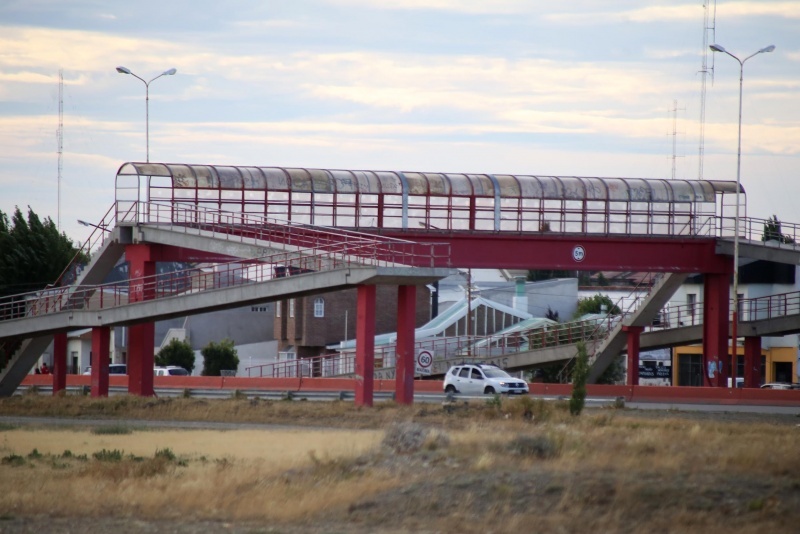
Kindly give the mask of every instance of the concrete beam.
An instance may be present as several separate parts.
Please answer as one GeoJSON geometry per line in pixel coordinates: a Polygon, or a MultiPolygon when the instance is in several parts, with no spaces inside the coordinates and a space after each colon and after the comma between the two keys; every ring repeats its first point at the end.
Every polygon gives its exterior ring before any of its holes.
{"type": "MultiPolygon", "coordinates": [[[[740,259],[759,260],[764,260],[778,263],[794,265],[800,265],[800,249],[798,249],[798,244],[786,244],[775,241],[767,241],[767,242],[744,240],[740,239],[739,244],[739,253],[740,259]]],[[[733,256],[734,252],[734,240],[726,238],[725,239],[719,238],[716,242],[715,252],[719,255],[726,255],[733,256]]]]}
{"type": "Polygon", "coordinates": [[[277,278],[262,282],[223,288],[140,302],[99,310],[72,310],[39,316],[11,320],[0,323],[0,338],[27,337],[92,327],[134,324],[244,306],[253,304],[324,293],[366,285],[419,285],[428,284],[452,274],[454,270],[437,268],[381,267],[356,267],[331,271],[306,273],[283,278],[277,278]]]}

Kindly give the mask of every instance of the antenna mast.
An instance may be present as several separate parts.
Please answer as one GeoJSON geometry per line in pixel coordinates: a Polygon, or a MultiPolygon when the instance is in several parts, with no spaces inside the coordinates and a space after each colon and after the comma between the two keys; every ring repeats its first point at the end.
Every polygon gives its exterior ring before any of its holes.
{"type": "Polygon", "coordinates": [[[709,9],[708,2],[704,1],[703,5],[704,9],[703,36],[701,78],[701,89],[700,116],[699,149],[698,180],[703,180],[704,148],[705,110],[706,86],[706,76],[710,72],[712,76],[712,84],[713,82],[713,62],[710,70],[707,65],[709,43],[708,38],[710,30],[712,37],[712,42],[715,42],[715,26],[716,0],[713,0],[713,10],[711,26],[709,26],[709,9]]]}
{"type": "Polygon", "coordinates": [[[677,114],[679,110],[677,100],[673,100],[673,107],[670,111],[673,116],[673,124],[671,136],[672,136],[672,167],[671,178],[674,180],[676,177],[676,159],[680,156],[677,156],[677,114]]]}
{"type": "Polygon", "coordinates": [[[57,227],[60,232],[61,228],[61,220],[60,216],[61,202],[61,182],[63,163],[63,70],[59,68],[59,109],[58,107],[59,120],[57,132],[58,158],[58,171],[57,194],[57,227]]]}

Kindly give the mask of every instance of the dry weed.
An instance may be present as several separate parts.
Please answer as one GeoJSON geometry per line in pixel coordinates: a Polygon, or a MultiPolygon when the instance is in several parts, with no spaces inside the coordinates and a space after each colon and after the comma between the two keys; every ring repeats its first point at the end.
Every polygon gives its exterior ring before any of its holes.
{"type": "Polygon", "coordinates": [[[742,424],[676,417],[653,417],[621,410],[591,410],[576,418],[557,405],[530,399],[501,399],[499,406],[476,403],[450,412],[432,407],[402,407],[391,403],[361,410],[345,403],[294,403],[229,399],[224,401],[136,399],[74,400],[68,397],[45,402],[29,396],[1,407],[45,411],[166,419],[177,411],[194,419],[226,420],[338,425],[344,430],[327,430],[147,431],[137,427],[131,434],[93,434],[86,430],[35,430],[7,427],[0,430],[0,509],[19,516],[40,514],[43,501],[53,515],[97,517],[108,516],[166,519],[251,520],[271,525],[344,525],[359,525],[365,531],[379,531],[388,524],[406,531],[483,532],[488,531],[634,532],[727,532],[790,531],[800,520],[800,453],[797,448],[797,426],[753,423],[742,424]]]}

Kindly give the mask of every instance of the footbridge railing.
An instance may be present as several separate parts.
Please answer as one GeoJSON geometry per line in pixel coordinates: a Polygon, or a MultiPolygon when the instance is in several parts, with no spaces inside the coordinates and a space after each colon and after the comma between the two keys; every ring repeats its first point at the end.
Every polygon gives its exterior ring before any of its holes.
{"type": "Polygon", "coordinates": [[[255,213],[221,211],[210,207],[176,203],[152,202],[137,202],[138,206],[127,206],[125,211],[117,211],[117,224],[142,223],[152,225],[169,225],[173,230],[186,232],[211,231],[216,238],[228,241],[273,243],[319,251],[347,249],[351,255],[388,263],[428,267],[440,266],[442,258],[449,258],[450,246],[446,243],[423,244],[412,241],[350,230],[299,223],[255,213]]]}
{"type": "MultiPolygon", "coordinates": [[[[575,344],[580,341],[596,340],[606,335],[606,331],[613,327],[618,318],[611,316],[604,319],[580,321],[536,327],[516,332],[486,336],[463,336],[441,337],[417,341],[414,345],[414,355],[427,350],[432,356],[434,362],[460,359],[473,361],[489,360],[526,351],[531,351],[575,344]]],[[[355,373],[355,353],[350,351],[314,357],[289,360],[254,366],[246,368],[247,375],[254,377],[304,377],[317,376],[326,377],[355,373]]],[[[375,348],[374,354],[376,370],[396,367],[396,348],[394,344],[375,348]]]]}
{"type": "Polygon", "coordinates": [[[313,272],[326,271],[354,266],[391,266],[395,264],[384,258],[402,261],[409,252],[387,251],[369,258],[363,255],[354,260],[354,246],[348,243],[336,248],[328,246],[317,249],[303,249],[298,252],[282,252],[259,257],[217,264],[209,271],[193,268],[113,283],[94,285],[82,285],[76,288],[62,287],[0,298],[0,322],[15,319],[38,316],[72,310],[99,310],[127,305],[132,301],[147,301],[187,294],[263,282],[273,279],[313,272]]]}
{"type": "MultiPolygon", "coordinates": [[[[738,321],[745,322],[772,319],[794,315],[800,315],[800,291],[783,293],[754,298],[740,299],[739,304],[738,321]]],[[[661,330],[700,325],[703,323],[703,307],[701,302],[694,305],[668,305],[663,308],[656,321],[647,326],[646,330],[661,330]]],[[[733,305],[732,299],[729,306],[732,311],[733,305]]]]}

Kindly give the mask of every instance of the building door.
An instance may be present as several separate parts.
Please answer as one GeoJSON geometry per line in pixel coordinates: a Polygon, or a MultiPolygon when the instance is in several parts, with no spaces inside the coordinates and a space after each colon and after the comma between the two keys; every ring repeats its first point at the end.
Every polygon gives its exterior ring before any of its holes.
{"type": "Polygon", "coordinates": [[[693,386],[698,387],[703,385],[703,376],[702,355],[696,354],[680,354],[678,364],[678,386],[693,386]]]}
{"type": "Polygon", "coordinates": [[[794,381],[792,374],[792,362],[773,362],[773,374],[775,382],[780,382],[793,383],[794,381]]]}

